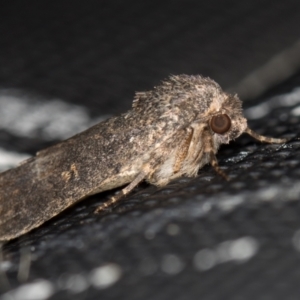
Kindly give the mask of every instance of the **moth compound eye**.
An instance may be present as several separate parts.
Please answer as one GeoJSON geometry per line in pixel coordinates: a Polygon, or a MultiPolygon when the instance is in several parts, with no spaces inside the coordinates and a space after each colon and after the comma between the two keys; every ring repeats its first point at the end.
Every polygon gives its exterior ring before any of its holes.
{"type": "Polygon", "coordinates": [[[216,133],[221,134],[223,134],[230,130],[231,124],[231,120],[227,114],[218,114],[220,115],[213,116],[210,121],[210,125],[211,129],[216,133]]]}

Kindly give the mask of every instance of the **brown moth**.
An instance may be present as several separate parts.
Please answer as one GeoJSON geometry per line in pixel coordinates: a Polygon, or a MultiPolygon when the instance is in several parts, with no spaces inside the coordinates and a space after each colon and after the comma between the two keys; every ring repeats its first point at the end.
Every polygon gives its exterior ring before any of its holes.
{"type": "Polygon", "coordinates": [[[247,127],[247,122],[242,113],[241,102],[237,96],[225,93],[215,81],[199,76],[172,76],[150,91],[136,93],[131,110],[119,116],[108,119],[58,144],[39,152],[16,168],[0,173],[0,240],[5,241],[15,238],[39,226],[75,203],[91,195],[128,184],[125,188],[96,210],[98,212],[112,205],[144,180],[157,186],[164,186],[174,179],[183,176],[194,177],[203,165],[210,163],[218,174],[226,178],[226,174],[219,168],[216,155],[220,145],[233,140],[245,132],[260,141],[271,143],[285,143],[287,139],[278,139],[261,136],[247,127]]]}

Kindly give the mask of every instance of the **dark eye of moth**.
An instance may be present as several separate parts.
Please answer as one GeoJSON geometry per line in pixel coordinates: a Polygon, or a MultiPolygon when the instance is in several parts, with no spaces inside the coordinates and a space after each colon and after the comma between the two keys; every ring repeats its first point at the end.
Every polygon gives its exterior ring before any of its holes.
{"type": "Polygon", "coordinates": [[[211,128],[215,133],[222,134],[226,133],[230,128],[231,126],[231,120],[227,114],[218,114],[220,115],[213,116],[210,121],[210,126],[211,128]]]}

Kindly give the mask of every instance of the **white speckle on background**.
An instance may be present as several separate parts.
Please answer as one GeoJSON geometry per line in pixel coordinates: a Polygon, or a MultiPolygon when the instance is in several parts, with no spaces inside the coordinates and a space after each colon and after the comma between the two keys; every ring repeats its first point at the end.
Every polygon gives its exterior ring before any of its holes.
{"type": "Polygon", "coordinates": [[[183,267],[184,269],[184,264],[181,259],[177,256],[173,254],[166,254],[168,255],[164,255],[161,266],[162,270],[163,271],[168,274],[173,275],[177,274],[182,271],[183,267]]]}
{"type": "Polygon", "coordinates": [[[122,273],[121,267],[118,265],[113,263],[109,263],[107,264],[97,268],[92,271],[90,276],[90,280],[93,286],[102,289],[109,287],[116,283],[121,277],[122,273]]]}
{"type": "Polygon", "coordinates": [[[49,298],[54,292],[54,288],[52,284],[48,281],[44,280],[37,280],[37,281],[30,283],[21,285],[21,286],[4,294],[0,299],[3,300],[44,300],[49,298]]]}

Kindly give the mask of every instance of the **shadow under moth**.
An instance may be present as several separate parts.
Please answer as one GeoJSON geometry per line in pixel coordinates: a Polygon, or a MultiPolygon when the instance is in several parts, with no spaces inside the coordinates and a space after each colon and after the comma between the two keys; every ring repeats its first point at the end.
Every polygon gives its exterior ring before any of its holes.
{"type": "Polygon", "coordinates": [[[220,169],[215,155],[221,144],[227,144],[245,132],[259,141],[270,143],[284,143],[288,139],[278,139],[261,136],[247,127],[247,122],[242,113],[241,102],[237,96],[224,92],[217,83],[210,79],[199,76],[178,75],[170,77],[152,90],[145,92],[137,92],[133,101],[132,109],[125,113],[106,120],[58,144],[38,152],[35,157],[30,158],[17,167],[0,174],[0,241],[7,241],[26,233],[42,224],[75,203],[91,195],[122,186],[126,186],[118,194],[97,208],[96,213],[113,205],[123,196],[129,193],[143,180],[158,186],[164,186],[174,179],[183,176],[194,177],[203,165],[210,163],[217,173],[227,179],[227,175],[220,169]]]}

